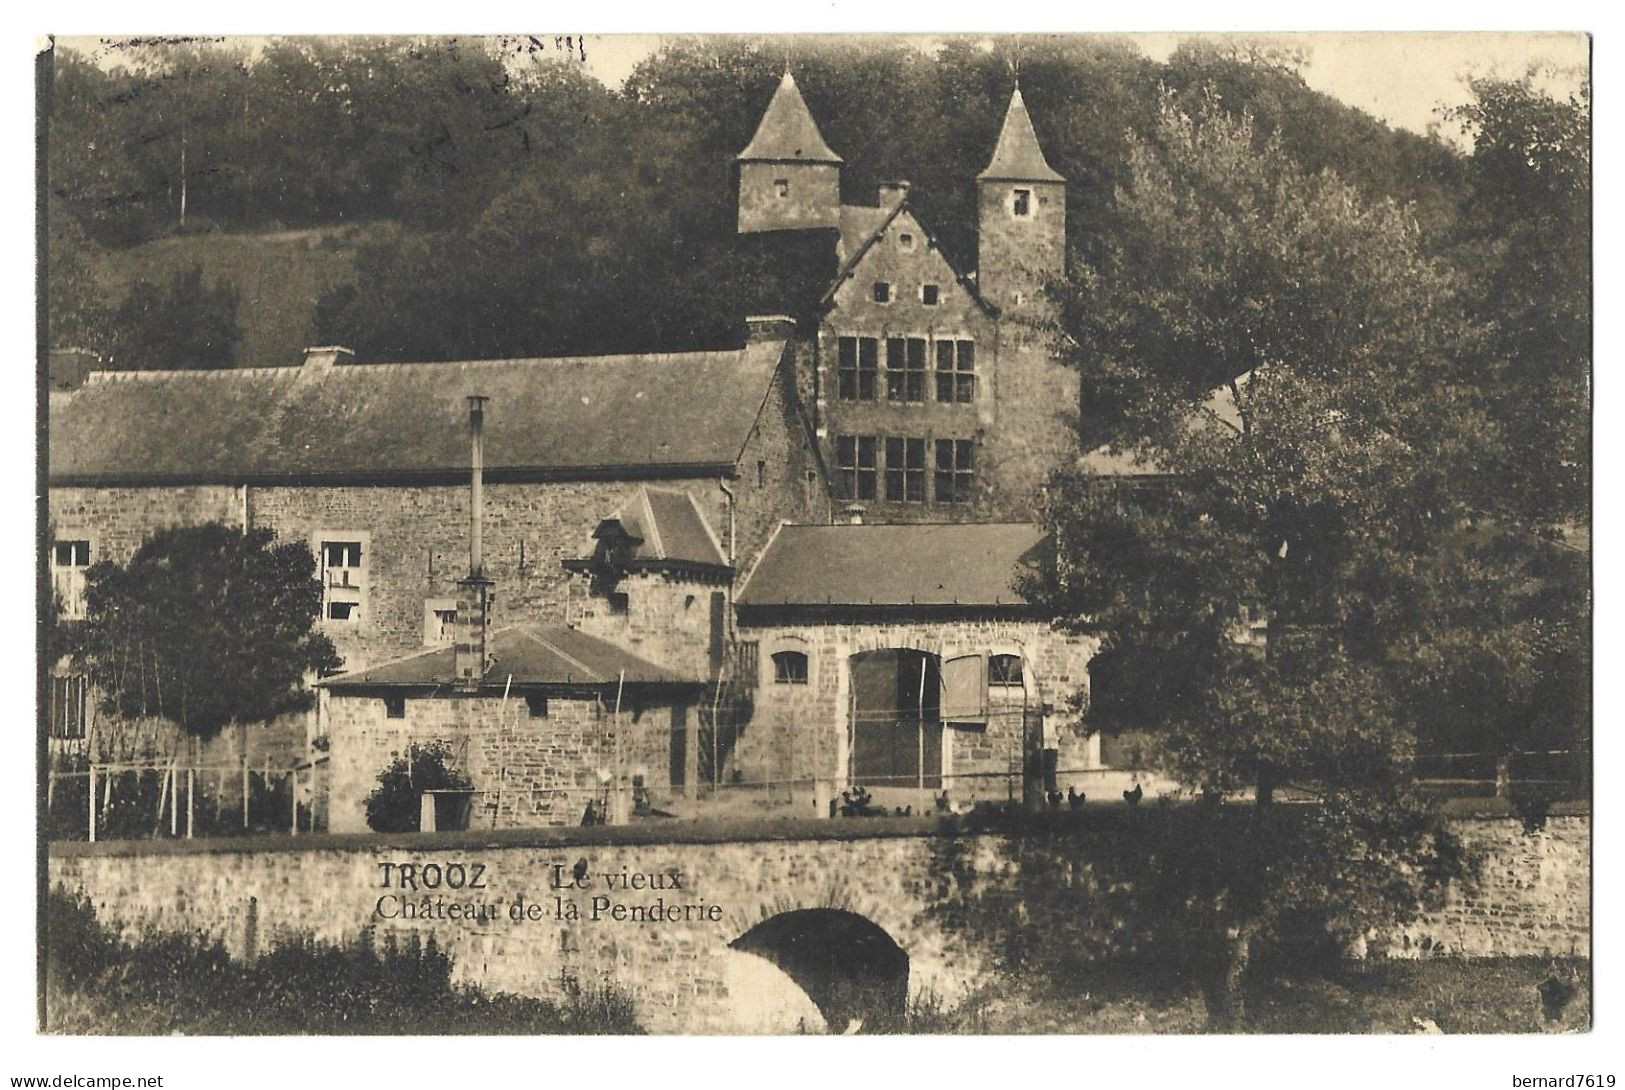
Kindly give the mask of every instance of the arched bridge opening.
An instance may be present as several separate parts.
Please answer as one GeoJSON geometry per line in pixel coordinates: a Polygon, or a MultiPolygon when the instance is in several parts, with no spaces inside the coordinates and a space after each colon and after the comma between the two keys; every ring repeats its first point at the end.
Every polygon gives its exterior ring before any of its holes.
{"type": "Polygon", "coordinates": [[[897,1023],[907,1010],[909,957],[883,929],[863,916],[840,909],[789,910],[758,924],[730,944],[733,949],[759,956],[778,967],[807,994],[833,1032],[842,1033],[857,1027],[872,1029],[897,1023]]]}

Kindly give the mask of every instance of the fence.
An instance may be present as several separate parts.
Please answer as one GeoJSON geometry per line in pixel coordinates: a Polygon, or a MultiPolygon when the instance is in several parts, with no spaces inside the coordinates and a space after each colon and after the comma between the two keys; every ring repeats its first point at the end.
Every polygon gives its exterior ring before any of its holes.
{"type": "Polygon", "coordinates": [[[1439,798],[1502,797],[1541,799],[1548,801],[1571,800],[1589,796],[1591,789],[1591,763],[1589,749],[1538,751],[1442,753],[1418,754],[1415,760],[1416,785],[1428,795],[1439,798]]]}
{"type": "Polygon", "coordinates": [[[179,757],[119,762],[91,762],[82,767],[52,767],[46,772],[46,835],[51,839],[186,838],[284,832],[290,835],[325,831],[327,824],[328,757],[282,766],[263,763],[257,768],[246,760],[228,764],[188,762],[179,757]]]}

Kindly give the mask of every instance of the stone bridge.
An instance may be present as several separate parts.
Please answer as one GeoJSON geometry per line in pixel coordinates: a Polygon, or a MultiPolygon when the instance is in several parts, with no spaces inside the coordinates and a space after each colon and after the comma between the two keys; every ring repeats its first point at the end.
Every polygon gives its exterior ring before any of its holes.
{"type": "MultiPolygon", "coordinates": [[[[492,990],[551,997],[569,984],[612,983],[632,994],[641,1024],[656,1032],[836,1031],[901,1010],[906,998],[928,996],[952,1006],[998,965],[1001,946],[991,920],[1041,941],[1072,903],[1059,895],[1091,879],[1082,860],[1132,845],[1135,813],[1116,812],[1006,816],[1020,821],[903,818],[712,825],[697,823],[435,834],[306,836],[275,839],[52,844],[47,859],[51,883],[84,890],[101,916],[134,935],[145,927],[218,936],[236,956],[250,956],[296,934],[344,944],[371,927],[376,936],[430,935],[451,956],[456,977],[492,990]],[[1036,839],[1064,850],[1041,857],[1022,850],[1036,839]],[[1054,873],[1033,874],[1039,857],[1054,873]]],[[[1589,928],[1588,817],[1555,817],[1532,838],[1505,817],[1464,825],[1492,854],[1486,871],[1505,878],[1495,889],[1462,896],[1400,937],[1405,952],[1586,954],[1589,928]]]]}

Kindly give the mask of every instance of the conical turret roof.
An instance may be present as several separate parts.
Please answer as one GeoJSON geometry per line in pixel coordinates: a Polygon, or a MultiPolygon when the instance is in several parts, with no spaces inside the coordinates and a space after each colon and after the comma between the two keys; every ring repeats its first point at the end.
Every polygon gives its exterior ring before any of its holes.
{"type": "Polygon", "coordinates": [[[738,160],[797,161],[840,164],[844,161],[831,150],[824,141],[791,73],[786,71],[775,92],[750,143],[738,156],[738,160]]]}
{"type": "Polygon", "coordinates": [[[988,167],[978,176],[979,180],[1037,181],[1065,182],[1064,178],[1047,163],[1038,141],[1018,84],[1013,92],[994,153],[988,167]]]}

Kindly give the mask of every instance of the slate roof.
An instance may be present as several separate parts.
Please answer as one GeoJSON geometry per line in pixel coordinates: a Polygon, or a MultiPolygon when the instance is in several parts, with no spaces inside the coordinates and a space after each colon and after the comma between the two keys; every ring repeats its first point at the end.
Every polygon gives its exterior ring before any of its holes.
{"type": "Polygon", "coordinates": [[[727,568],[728,562],[719,542],[691,494],[668,489],[642,488],[613,515],[627,532],[641,540],[629,558],[635,563],[657,566],[670,563],[727,568]]]}
{"type": "Polygon", "coordinates": [[[48,451],[50,483],[401,480],[465,475],[469,463],[466,394],[486,394],[485,464],[490,478],[632,476],[657,468],[690,467],[710,473],[735,465],[784,350],[783,341],[763,341],[726,351],[436,363],[315,366],[207,371],[97,373],[83,388],[51,400],[48,451]]]}
{"type": "Polygon", "coordinates": [[[825,142],[790,72],[786,71],[765,111],[754,136],[739,156],[738,160],[843,163],[842,159],[831,150],[825,142]]]}
{"type": "MultiPolygon", "coordinates": [[[[481,687],[500,691],[511,682],[518,689],[550,686],[597,687],[617,685],[624,669],[626,685],[675,685],[700,684],[702,680],[650,662],[611,643],[570,628],[514,626],[493,631],[488,638],[488,654],[494,658],[481,687]]],[[[402,687],[419,688],[450,686],[454,680],[454,649],[447,647],[369,669],[324,679],[317,684],[336,690],[402,687]]]]}
{"type": "Polygon", "coordinates": [[[1035,133],[1018,85],[1013,92],[992,158],[987,168],[977,176],[979,180],[1041,181],[1064,182],[1064,178],[1047,163],[1035,133]]]}
{"type": "Polygon", "coordinates": [[[1021,567],[1037,564],[1045,535],[1039,526],[1028,523],[985,523],[977,524],[932,524],[783,526],[772,539],[736,598],[739,607],[965,606],[972,607],[1007,607],[1027,604],[1012,586],[1021,567]]]}

